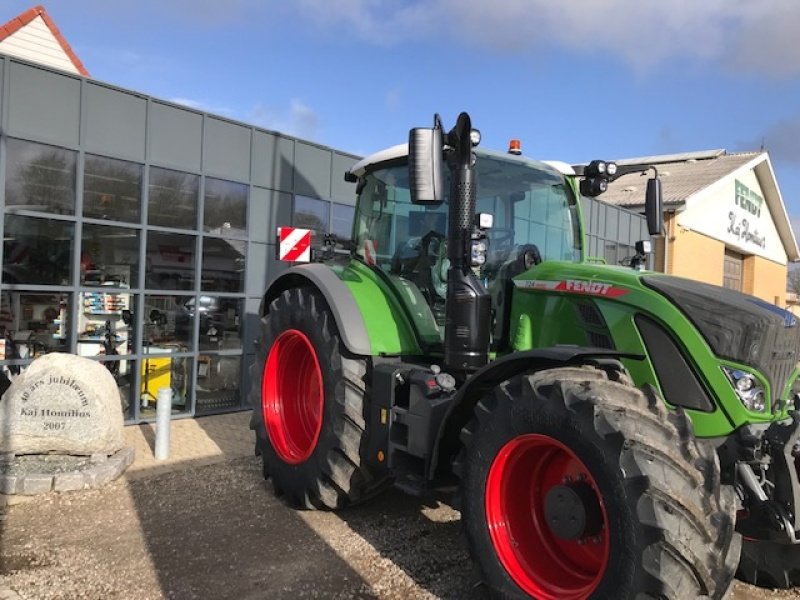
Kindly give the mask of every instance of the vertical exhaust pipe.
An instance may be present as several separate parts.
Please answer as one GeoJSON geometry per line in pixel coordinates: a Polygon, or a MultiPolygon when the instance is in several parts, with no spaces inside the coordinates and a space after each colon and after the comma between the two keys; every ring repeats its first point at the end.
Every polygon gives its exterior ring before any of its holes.
{"type": "Polygon", "coordinates": [[[461,113],[454,128],[447,134],[447,142],[451,150],[448,160],[451,176],[448,237],[448,255],[450,266],[447,276],[448,283],[445,312],[446,317],[445,328],[444,363],[448,368],[458,371],[473,371],[488,363],[490,324],[490,296],[482,283],[472,271],[471,256],[472,232],[476,206],[477,181],[474,165],[471,137],[471,121],[468,113],[461,113]]]}

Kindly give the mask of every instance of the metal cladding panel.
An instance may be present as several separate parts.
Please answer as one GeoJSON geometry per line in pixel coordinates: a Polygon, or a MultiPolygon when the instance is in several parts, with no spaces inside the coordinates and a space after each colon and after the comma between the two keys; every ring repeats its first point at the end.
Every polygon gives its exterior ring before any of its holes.
{"type": "Polygon", "coordinates": [[[356,201],[356,184],[344,181],[344,174],[357,162],[358,158],[334,152],[332,157],[331,178],[331,197],[334,201],[354,205],[356,201]]]}
{"type": "Polygon", "coordinates": [[[143,97],[87,82],[84,92],[85,148],[90,152],[122,157],[141,162],[145,160],[145,140],[147,109],[147,101],[143,97]]]}
{"type": "Polygon", "coordinates": [[[250,178],[251,129],[244,126],[209,117],[206,122],[204,151],[203,155],[204,169],[209,174],[223,178],[244,181],[250,178]]]}
{"type": "Polygon", "coordinates": [[[201,153],[203,118],[201,114],[186,109],[153,102],[150,109],[148,128],[150,133],[149,152],[150,161],[159,165],[177,169],[197,172],[201,170],[201,153]]]}
{"type": "Polygon", "coordinates": [[[254,242],[250,241],[247,246],[247,269],[245,285],[245,292],[248,297],[259,296],[264,292],[266,287],[267,267],[267,256],[268,248],[267,244],[254,242]]]}
{"type": "Polygon", "coordinates": [[[618,238],[620,242],[631,246],[636,241],[632,239],[631,230],[631,215],[624,211],[617,209],[619,221],[619,229],[618,238]]]}
{"type": "Polygon", "coordinates": [[[259,131],[254,131],[251,175],[253,184],[287,192],[292,192],[294,188],[294,162],[295,140],[259,131]]]}
{"type": "Polygon", "coordinates": [[[8,134],[43,140],[64,146],[77,146],[79,142],[80,118],[80,93],[81,81],[74,77],[18,63],[11,61],[10,72],[8,117],[8,134]]]}
{"type": "Polygon", "coordinates": [[[331,180],[332,152],[303,142],[297,141],[295,151],[295,193],[302,195],[326,199],[331,198],[331,180]]]}
{"type": "Polygon", "coordinates": [[[250,201],[249,236],[252,241],[274,243],[276,227],[283,225],[290,225],[292,221],[292,197],[290,193],[276,191],[257,187],[252,187],[250,201]]]}

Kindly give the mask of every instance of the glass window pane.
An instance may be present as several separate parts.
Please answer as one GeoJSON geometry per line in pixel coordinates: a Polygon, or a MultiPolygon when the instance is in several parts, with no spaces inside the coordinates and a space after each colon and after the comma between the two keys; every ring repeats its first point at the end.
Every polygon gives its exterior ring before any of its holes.
{"type": "Polygon", "coordinates": [[[82,231],[82,238],[80,268],[80,283],[88,286],[103,285],[123,288],[138,287],[139,250],[139,230],[102,225],[84,224],[82,231]]]}
{"type": "Polygon", "coordinates": [[[225,235],[240,237],[246,236],[246,221],[248,186],[244,184],[230,182],[216,179],[206,178],[204,197],[204,231],[225,235]]]}
{"type": "Polygon", "coordinates": [[[8,139],[7,144],[5,199],[7,212],[17,209],[34,210],[59,214],[74,214],[75,192],[76,152],[60,148],[20,140],[8,139]]]}
{"type": "Polygon", "coordinates": [[[3,329],[0,360],[19,360],[32,359],[50,352],[69,352],[68,344],[70,325],[68,320],[71,295],[67,294],[34,293],[10,292],[2,292],[2,307],[0,311],[0,325],[3,329]]]}
{"type": "Polygon", "coordinates": [[[86,155],[85,163],[83,215],[87,217],[133,222],[140,222],[140,203],[143,166],[138,164],[103,157],[86,155]]]}
{"type": "Polygon", "coordinates": [[[147,235],[145,287],[153,289],[174,290],[194,290],[195,278],[195,236],[150,231],[147,235]]]}
{"type": "Polygon", "coordinates": [[[240,384],[242,356],[232,356],[200,355],[197,364],[197,400],[196,413],[199,414],[229,408],[238,407],[240,403],[240,384]]]}
{"type": "Polygon", "coordinates": [[[72,256],[74,233],[74,225],[69,222],[15,215],[6,215],[5,220],[3,255],[3,283],[10,284],[14,283],[67,285],[71,283],[72,256]]]}
{"type": "Polygon", "coordinates": [[[206,291],[242,292],[244,283],[245,251],[246,242],[242,240],[229,240],[214,238],[203,238],[203,258],[201,284],[201,288],[206,291]]]}
{"type": "Polygon", "coordinates": [[[347,241],[351,240],[352,228],[353,220],[355,211],[355,207],[341,204],[334,203],[332,207],[332,214],[331,233],[334,235],[337,242],[347,241]]]}
{"type": "Polygon", "coordinates": [[[320,234],[327,234],[329,231],[329,219],[330,203],[326,201],[300,196],[295,196],[294,205],[293,225],[297,227],[311,229],[320,234]]]}
{"type": "Polygon", "coordinates": [[[79,295],[80,307],[78,322],[78,355],[86,357],[103,356],[113,356],[129,354],[133,351],[133,339],[132,308],[135,304],[133,295],[110,290],[101,292],[83,292],[79,295]]]}
{"type": "Polygon", "coordinates": [[[199,309],[195,311],[195,298],[188,299],[187,308],[188,313],[192,316],[198,311],[200,320],[199,344],[201,350],[226,350],[241,349],[241,328],[242,300],[203,295],[199,301],[199,309]]]}
{"type": "Polygon", "coordinates": [[[172,170],[151,167],[148,191],[148,223],[152,225],[192,229],[196,227],[197,219],[197,204],[199,185],[199,176],[172,170]]]}
{"type": "Polygon", "coordinates": [[[165,353],[190,351],[192,347],[194,314],[189,311],[186,304],[189,298],[185,296],[147,295],[145,299],[145,307],[143,329],[143,344],[145,353],[165,353]]]}
{"type": "Polygon", "coordinates": [[[154,356],[146,355],[141,362],[141,385],[139,397],[140,405],[140,415],[144,418],[154,418],[159,390],[166,389],[171,389],[173,414],[190,411],[190,377],[193,359],[186,357],[154,356]]]}

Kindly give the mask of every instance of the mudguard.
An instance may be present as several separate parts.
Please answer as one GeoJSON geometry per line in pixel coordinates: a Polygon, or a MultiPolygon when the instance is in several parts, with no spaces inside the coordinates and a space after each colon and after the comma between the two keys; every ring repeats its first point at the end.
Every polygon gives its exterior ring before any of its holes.
{"type": "Polygon", "coordinates": [[[303,285],[311,284],[322,293],[333,315],[343,343],[349,351],[357,355],[368,356],[373,354],[370,340],[362,314],[351,291],[328,266],[316,263],[293,266],[279,275],[270,283],[262,300],[260,315],[264,315],[269,304],[286,289],[303,285]]]}

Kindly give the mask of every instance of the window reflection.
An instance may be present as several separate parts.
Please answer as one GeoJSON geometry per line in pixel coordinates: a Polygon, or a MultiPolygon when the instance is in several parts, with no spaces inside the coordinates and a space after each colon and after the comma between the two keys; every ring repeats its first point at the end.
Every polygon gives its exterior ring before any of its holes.
{"type": "MultiPolygon", "coordinates": [[[[29,293],[5,291],[0,294],[0,360],[20,360],[33,359],[50,352],[67,352],[69,335],[69,307],[71,299],[70,294],[29,293]]],[[[18,367],[14,374],[19,372],[18,367]]]]}
{"type": "Polygon", "coordinates": [[[3,254],[3,283],[10,284],[26,283],[33,284],[68,285],[71,279],[72,253],[74,233],[74,224],[67,222],[48,219],[14,215],[5,215],[5,224],[3,254]]]}
{"type": "Polygon", "coordinates": [[[199,176],[166,169],[151,167],[148,191],[148,224],[188,229],[197,227],[197,204],[199,189],[199,176]]]}
{"type": "Polygon", "coordinates": [[[80,269],[81,283],[88,286],[111,286],[125,288],[138,286],[139,246],[139,231],[134,229],[101,225],[83,224],[80,269]]]}
{"type": "Polygon", "coordinates": [[[14,139],[7,139],[5,202],[7,211],[18,209],[34,210],[59,214],[74,214],[75,192],[76,152],[60,148],[14,139]]]}
{"type": "Polygon", "coordinates": [[[191,349],[194,317],[187,308],[186,304],[189,298],[185,296],[147,295],[145,299],[145,310],[143,328],[143,342],[146,352],[157,353],[183,352],[191,349]]]}
{"type": "Polygon", "coordinates": [[[326,201],[300,196],[295,196],[294,205],[293,225],[297,227],[311,229],[320,234],[327,234],[329,230],[329,222],[330,204],[326,201]]]}
{"type": "Polygon", "coordinates": [[[355,207],[342,204],[332,203],[332,211],[331,232],[333,235],[338,248],[344,247],[344,243],[351,241],[353,220],[354,219],[355,207]]]}
{"type": "Polygon", "coordinates": [[[172,234],[150,231],[147,235],[146,262],[146,287],[151,289],[172,290],[190,290],[194,288],[195,276],[195,236],[172,234]]]}
{"type": "Polygon", "coordinates": [[[203,239],[203,258],[201,286],[203,290],[210,291],[239,292],[243,291],[244,281],[245,253],[246,242],[242,240],[228,240],[208,237],[203,239]]]}
{"type": "Polygon", "coordinates": [[[210,178],[206,178],[204,196],[204,231],[227,236],[242,237],[246,236],[246,221],[248,190],[248,185],[210,178]]]}
{"type": "Polygon", "coordinates": [[[200,355],[197,364],[197,401],[196,412],[201,413],[214,411],[239,406],[240,398],[241,356],[230,356],[200,355]]]}
{"type": "Polygon", "coordinates": [[[187,313],[193,317],[196,313],[199,314],[199,342],[201,350],[228,350],[241,348],[241,315],[242,301],[238,299],[224,298],[214,296],[202,295],[199,299],[199,309],[195,309],[197,303],[194,297],[188,299],[185,306],[187,313]]]}
{"type": "Polygon", "coordinates": [[[85,161],[84,192],[84,203],[83,210],[84,216],[105,219],[133,222],[138,222],[140,217],[140,205],[142,174],[142,165],[103,157],[87,155],[85,161]]]}

